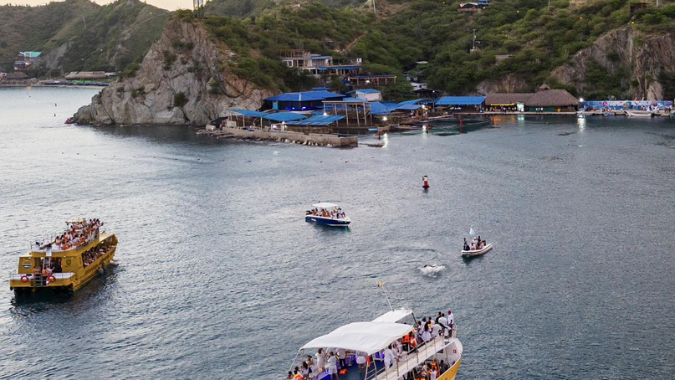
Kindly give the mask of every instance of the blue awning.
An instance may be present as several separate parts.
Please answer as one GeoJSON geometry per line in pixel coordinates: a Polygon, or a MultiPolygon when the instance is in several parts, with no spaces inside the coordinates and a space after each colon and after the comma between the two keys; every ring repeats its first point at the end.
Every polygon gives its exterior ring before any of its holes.
{"type": "Polygon", "coordinates": [[[331,124],[345,118],[345,116],[341,116],[329,115],[325,116],[321,115],[317,115],[309,118],[305,120],[297,121],[293,121],[287,124],[294,125],[314,125],[323,126],[331,124]]]}
{"type": "Polygon", "coordinates": [[[374,102],[370,103],[371,113],[374,115],[385,115],[390,113],[390,111],[396,108],[389,107],[385,104],[380,102],[374,102]]]}
{"type": "Polygon", "coordinates": [[[312,56],[311,58],[312,60],[316,60],[329,59],[333,57],[330,56],[312,56]]]}
{"type": "Polygon", "coordinates": [[[283,112],[279,113],[265,114],[264,119],[279,122],[286,122],[304,119],[306,118],[305,116],[300,114],[288,112],[283,112]]]}
{"type": "Polygon", "coordinates": [[[356,92],[360,92],[366,94],[379,94],[380,92],[379,90],[373,89],[357,89],[356,92]]]}
{"type": "Polygon", "coordinates": [[[257,111],[256,111],[237,109],[230,109],[229,111],[233,112],[249,117],[263,117],[269,114],[266,113],[257,111]]]}
{"type": "Polygon", "coordinates": [[[399,110],[408,111],[417,110],[423,108],[423,106],[422,105],[404,104],[405,105],[400,105],[394,110],[399,110]]]}
{"type": "Polygon", "coordinates": [[[484,102],[485,98],[484,96],[447,96],[439,99],[435,104],[438,106],[446,106],[453,105],[457,106],[466,105],[480,105],[484,102]]]}
{"type": "Polygon", "coordinates": [[[411,100],[405,101],[398,103],[398,106],[409,105],[414,105],[419,103],[423,101],[423,99],[415,99],[411,100]]]}
{"type": "Polygon", "coordinates": [[[319,101],[329,99],[337,99],[345,97],[345,95],[327,91],[309,91],[305,92],[285,93],[276,96],[264,99],[266,101],[282,101],[291,102],[314,101],[319,101]]]}

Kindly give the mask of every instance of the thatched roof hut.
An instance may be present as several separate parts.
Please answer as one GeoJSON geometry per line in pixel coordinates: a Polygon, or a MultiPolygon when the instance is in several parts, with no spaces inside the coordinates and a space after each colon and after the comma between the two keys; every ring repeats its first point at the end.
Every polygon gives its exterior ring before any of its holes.
{"type": "Polygon", "coordinates": [[[578,107],[579,103],[578,99],[565,90],[559,89],[546,89],[536,92],[531,98],[525,102],[525,105],[529,107],[578,107]]]}
{"type": "Polygon", "coordinates": [[[14,71],[16,72],[12,72],[6,75],[5,79],[9,81],[10,80],[27,80],[31,78],[26,74],[26,73],[18,71],[14,71]]]}
{"type": "Polygon", "coordinates": [[[65,76],[65,80],[97,80],[106,79],[107,77],[106,73],[102,71],[96,71],[92,72],[84,71],[77,72],[72,72],[65,76]]]}

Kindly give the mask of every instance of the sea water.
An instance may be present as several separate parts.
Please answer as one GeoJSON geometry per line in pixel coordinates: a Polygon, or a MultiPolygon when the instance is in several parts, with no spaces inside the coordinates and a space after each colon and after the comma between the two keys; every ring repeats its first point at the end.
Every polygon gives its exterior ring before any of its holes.
{"type": "Polygon", "coordinates": [[[382,280],[395,306],[411,306],[419,317],[453,309],[465,351],[458,379],[667,379],[675,372],[675,303],[671,302],[675,286],[675,226],[675,122],[666,119],[502,117],[495,120],[495,127],[452,136],[390,134],[385,148],[362,147],[345,150],[292,145],[218,140],[196,134],[195,128],[63,125],[65,120],[96,91],[68,89],[0,89],[0,280],[0,379],[47,378],[282,379],[301,345],[348,322],[370,320],[387,311],[387,302],[376,284],[382,280]],[[33,239],[61,229],[72,217],[98,217],[118,236],[117,266],[70,297],[13,304],[7,278],[33,239]],[[304,211],[317,201],[337,201],[353,221],[350,230],[322,228],[304,222],[304,211]],[[486,255],[466,262],[459,254],[470,227],[496,247],[486,255]],[[446,267],[432,277],[418,270],[427,263],[446,267]],[[422,191],[422,175],[429,175],[430,191],[422,191]]]}

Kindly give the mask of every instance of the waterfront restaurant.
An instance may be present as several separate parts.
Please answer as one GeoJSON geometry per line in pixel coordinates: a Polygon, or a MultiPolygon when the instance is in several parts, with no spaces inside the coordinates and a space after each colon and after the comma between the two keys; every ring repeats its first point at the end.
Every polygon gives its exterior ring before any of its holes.
{"type": "Polygon", "coordinates": [[[494,112],[525,112],[525,105],[536,93],[490,93],[486,95],[485,102],[485,107],[487,111],[494,112]]]}
{"type": "Polygon", "coordinates": [[[579,100],[567,91],[562,89],[551,89],[547,86],[541,86],[539,91],[526,101],[525,104],[526,111],[531,112],[576,112],[579,107],[579,100]]]}
{"type": "Polygon", "coordinates": [[[308,111],[320,109],[323,109],[323,102],[329,100],[340,100],[346,97],[346,95],[336,93],[322,90],[323,91],[312,91],[288,93],[281,94],[276,96],[264,99],[262,110],[266,110],[271,109],[277,111],[281,110],[290,111],[308,111]]]}

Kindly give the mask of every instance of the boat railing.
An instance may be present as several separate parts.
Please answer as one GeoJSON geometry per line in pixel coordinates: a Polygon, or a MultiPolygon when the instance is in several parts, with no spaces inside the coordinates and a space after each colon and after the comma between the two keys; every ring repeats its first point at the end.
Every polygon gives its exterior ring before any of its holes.
{"type": "Polygon", "coordinates": [[[30,246],[30,251],[38,253],[47,253],[50,248],[52,253],[64,252],[79,248],[86,245],[99,238],[102,231],[100,227],[90,233],[86,240],[77,246],[73,246],[67,250],[63,250],[55,244],[55,237],[51,237],[47,240],[50,242],[41,244],[31,243],[30,246]]]}
{"type": "Polygon", "coordinates": [[[397,380],[411,371],[423,363],[429,358],[444,348],[446,344],[445,339],[441,334],[428,342],[417,347],[416,349],[410,350],[393,365],[387,369],[385,365],[378,370],[374,365],[375,371],[366,374],[366,380],[397,380]]]}

